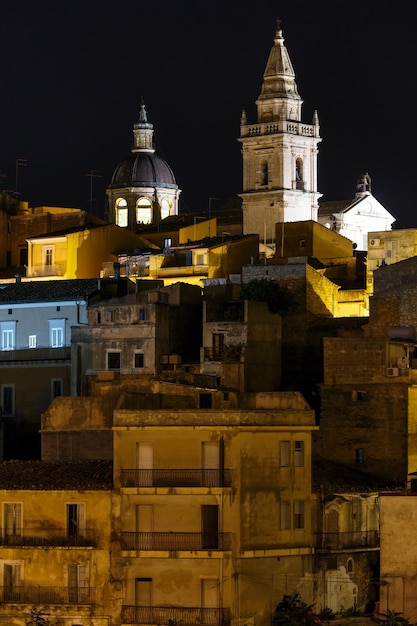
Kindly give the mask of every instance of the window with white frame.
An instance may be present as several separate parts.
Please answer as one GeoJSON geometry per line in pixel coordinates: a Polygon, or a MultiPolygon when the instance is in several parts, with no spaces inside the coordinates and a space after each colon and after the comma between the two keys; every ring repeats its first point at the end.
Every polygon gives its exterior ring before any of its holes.
{"type": "Polygon", "coordinates": [[[128,226],[128,210],[127,201],[123,198],[119,198],[116,202],[116,213],[115,218],[116,224],[120,227],[124,227],[124,228],[128,226]]]}
{"type": "Polygon", "coordinates": [[[107,369],[110,370],[120,370],[121,362],[121,352],[119,351],[113,350],[109,350],[107,353],[107,369]]]}
{"type": "Polygon", "coordinates": [[[36,334],[34,335],[29,335],[29,337],[28,344],[29,348],[36,348],[37,342],[37,338],[36,334]]]}
{"type": "Polygon", "coordinates": [[[14,416],[15,412],[15,384],[3,384],[0,386],[1,400],[1,413],[2,417],[10,417],[14,416]]]}
{"type": "Polygon", "coordinates": [[[136,204],[136,219],[137,223],[148,224],[152,223],[152,203],[149,198],[143,197],[139,198],[136,204]]]}
{"type": "Polygon", "coordinates": [[[50,347],[56,348],[57,347],[63,347],[65,344],[65,319],[49,319],[49,341],[50,347]]]}
{"type": "Polygon", "coordinates": [[[53,264],[53,254],[54,250],[53,246],[48,245],[50,246],[43,246],[43,255],[44,267],[51,267],[53,264]]]}
{"type": "Polygon", "coordinates": [[[16,321],[6,321],[0,323],[1,341],[1,350],[14,350],[16,346],[16,321]]]}
{"type": "Polygon", "coordinates": [[[71,603],[83,603],[89,600],[88,574],[88,568],[87,564],[79,563],[70,563],[68,566],[68,601],[71,603]]]}
{"type": "Polygon", "coordinates": [[[160,205],[161,209],[161,219],[164,219],[170,215],[171,205],[170,201],[166,198],[163,198],[160,205]]]}

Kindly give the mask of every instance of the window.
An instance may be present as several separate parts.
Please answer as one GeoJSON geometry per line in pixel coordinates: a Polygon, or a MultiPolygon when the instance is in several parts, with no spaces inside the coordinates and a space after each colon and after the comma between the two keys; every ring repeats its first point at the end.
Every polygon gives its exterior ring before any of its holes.
{"type": "Polygon", "coordinates": [[[144,308],[139,308],[138,311],[138,319],[139,321],[143,321],[146,320],[146,309],[144,308]]]}
{"type": "Polygon", "coordinates": [[[65,319],[49,319],[49,337],[50,347],[56,348],[57,347],[63,347],[65,344],[65,319]]]}
{"type": "Polygon", "coordinates": [[[294,444],[294,467],[304,467],[304,442],[302,441],[295,441],[294,444]]]}
{"type": "Polygon", "coordinates": [[[212,343],[213,357],[214,359],[218,359],[222,358],[224,349],[224,341],[225,337],[224,333],[213,333],[212,336],[212,343]]]}
{"type": "Polygon", "coordinates": [[[109,351],[107,354],[107,369],[112,370],[120,370],[120,359],[121,355],[120,351],[109,351]]]}
{"type": "Polygon", "coordinates": [[[167,198],[163,198],[161,202],[161,219],[164,219],[170,215],[171,204],[170,202],[167,198]]]}
{"type": "Polygon", "coordinates": [[[12,315],[13,313],[13,309],[8,309],[8,315],[12,315]]]}
{"type": "Polygon", "coordinates": [[[172,245],[172,238],[165,238],[163,242],[163,247],[166,248],[170,248],[172,245]]]}
{"type": "Polygon", "coordinates": [[[44,264],[45,268],[50,267],[52,267],[53,263],[53,246],[44,246],[43,249],[43,254],[44,264]]]}
{"type": "Polygon", "coordinates": [[[358,448],[355,450],[356,464],[363,464],[364,462],[364,449],[362,448],[358,448]]]}
{"type": "Polygon", "coordinates": [[[291,528],[290,511],[290,502],[286,501],[281,501],[280,506],[280,529],[283,530],[287,530],[291,528]]]}
{"type": "Polygon", "coordinates": [[[283,467],[289,467],[291,462],[290,453],[290,441],[281,441],[280,444],[280,466],[283,467]]]}
{"type": "Polygon", "coordinates": [[[140,351],[138,351],[134,353],[134,367],[135,369],[144,368],[144,353],[140,351]]]}
{"type": "Polygon", "coordinates": [[[280,467],[291,467],[292,465],[295,467],[304,467],[304,441],[297,440],[293,442],[287,441],[280,441],[280,467]],[[293,449],[293,458],[291,458],[291,449],[293,449]]]}
{"type": "Polygon", "coordinates": [[[296,529],[300,529],[304,528],[304,502],[302,501],[295,501],[294,504],[294,528],[296,529]]]}
{"type": "Polygon", "coordinates": [[[63,394],[63,379],[61,378],[54,378],[52,379],[51,380],[51,400],[52,400],[56,397],[64,395],[63,394]]]}
{"type": "Polygon", "coordinates": [[[389,258],[396,258],[397,256],[397,241],[392,240],[388,240],[386,243],[386,257],[389,258]]]}
{"type": "Polygon", "coordinates": [[[14,384],[5,384],[1,386],[1,413],[2,417],[10,417],[14,416],[15,412],[15,388],[14,384]]]}
{"type": "Polygon", "coordinates": [[[363,402],[361,401],[366,401],[368,398],[368,394],[366,391],[362,391],[352,390],[352,401],[357,402],[355,401],[363,402]]]}
{"type": "Polygon", "coordinates": [[[152,204],[149,198],[142,197],[137,201],[136,208],[136,219],[137,223],[148,224],[152,223],[152,204]]]}
{"type": "Polygon", "coordinates": [[[219,509],[218,505],[201,505],[201,515],[202,537],[202,549],[207,550],[214,549],[218,549],[219,545],[219,509]]]}
{"type": "Polygon", "coordinates": [[[67,537],[72,538],[84,537],[85,533],[85,503],[72,503],[66,505],[67,515],[67,537]]]}
{"type": "Polygon", "coordinates": [[[22,514],[22,507],[21,503],[4,503],[4,536],[7,540],[7,537],[12,537],[21,536],[22,514]]]}
{"type": "Polygon", "coordinates": [[[89,590],[87,580],[87,564],[71,563],[68,566],[68,600],[72,603],[84,603],[88,601],[89,597],[89,590]]]}
{"type": "Polygon", "coordinates": [[[36,348],[37,340],[37,336],[35,335],[29,335],[28,343],[28,347],[31,348],[36,348]]]}
{"type": "Polygon", "coordinates": [[[119,198],[116,202],[116,213],[115,218],[116,224],[120,227],[128,227],[128,210],[127,201],[123,198],[119,198]]]}
{"type": "Polygon", "coordinates": [[[1,350],[15,350],[16,332],[16,321],[9,321],[0,323],[1,335],[1,350]]]}
{"type": "Polygon", "coordinates": [[[18,563],[13,563],[9,564],[5,563],[3,571],[4,595],[4,600],[8,602],[20,602],[20,590],[19,590],[21,583],[21,565],[18,563]]]}

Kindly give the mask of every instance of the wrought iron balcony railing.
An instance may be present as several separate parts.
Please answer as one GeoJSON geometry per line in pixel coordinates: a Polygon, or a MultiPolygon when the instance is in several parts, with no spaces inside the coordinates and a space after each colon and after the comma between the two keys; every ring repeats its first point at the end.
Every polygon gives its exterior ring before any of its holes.
{"type": "Polygon", "coordinates": [[[80,547],[84,546],[93,547],[97,546],[97,534],[95,530],[80,530],[76,533],[69,533],[66,531],[53,528],[29,528],[23,527],[22,529],[16,528],[12,534],[8,529],[0,529],[0,547],[18,547],[22,546],[41,547],[80,547]]]}
{"type": "Polygon", "coordinates": [[[316,549],[329,551],[346,549],[375,548],[379,547],[380,541],[379,532],[376,530],[372,531],[362,531],[340,532],[317,533],[316,538],[316,549]]]}
{"type": "Polygon", "coordinates": [[[223,533],[209,532],[205,533],[181,532],[121,532],[121,550],[148,551],[152,550],[159,551],[202,551],[207,550],[212,551],[219,551],[230,550],[232,544],[231,537],[231,533],[223,533]]]}
{"type": "Polygon", "coordinates": [[[120,475],[121,487],[231,487],[231,470],[227,469],[122,469],[120,475]]]}
{"type": "Polygon", "coordinates": [[[82,605],[95,604],[96,600],[95,588],[89,587],[61,587],[39,586],[2,586],[0,589],[0,602],[11,603],[31,604],[35,605],[46,604],[82,604],[82,605]]]}
{"type": "Polygon", "coordinates": [[[153,624],[173,626],[180,623],[183,626],[200,624],[204,624],[210,626],[229,626],[231,623],[231,614],[230,609],[222,608],[179,607],[159,607],[135,606],[123,605],[121,613],[121,624],[153,624]]]}

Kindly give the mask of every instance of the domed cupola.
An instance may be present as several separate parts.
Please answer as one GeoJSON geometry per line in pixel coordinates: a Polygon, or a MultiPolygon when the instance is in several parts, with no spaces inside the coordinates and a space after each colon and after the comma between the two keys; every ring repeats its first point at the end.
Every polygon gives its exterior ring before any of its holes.
{"type": "Polygon", "coordinates": [[[110,221],[122,227],[138,230],[141,225],[152,224],[158,224],[160,220],[171,215],[178,215],[178,202],[180,193],[172,170],[166,161],[156,153],[153,144],[153,125],[149,120],[145,106],[142,102],[138,121],[134,123],[133,130],[134,140],[131,155],[119,163],[112,176],[111,183],[106,192],[109,199],[110,221]]]}

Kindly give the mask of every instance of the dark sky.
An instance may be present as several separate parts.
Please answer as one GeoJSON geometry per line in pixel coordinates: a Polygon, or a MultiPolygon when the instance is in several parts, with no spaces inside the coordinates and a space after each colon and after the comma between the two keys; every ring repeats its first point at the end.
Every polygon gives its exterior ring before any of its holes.
{"type": "Polygon", "coordinates": [[[255,123],[255,102],[260,92],[263,73],[276,30],[276,18],[281,18],[284,37],[295,70],[298,89],[303,101],[303,121],[310,123],[315,107],[319,113],[322,140],[319,157],[319,189],[327,200],[353,198],[358,176],[367,170],[372,178],[372,193],[397,219],[395,227],[417,227],[414,187],[417,139],[416,16],[415,0],[400,0],[387,11],[380,0],[281,0],[213,0],[209,3],[181,0],[119,0],[115,2],[48,0],[7,0],[1,10],[0,172],[7,175],[2,182],[4,189],[16,190],[16,159],[27,159],[27,165],[18,167],[18,191],[32,206],[49,205],[90,208],[90,178],[86,175],[93,170],[102,175],[93,179],[93,211],[104,210],[106,189],[116,164],[130,153],[133,123],[137,120],[142,96],[155,129],[156,148],[172,167],[181,191],[180,212],[206,211],[211,196],[213,208],[241,191],[241,155],[238,140],[241,109],[246,108],[249,123],[255,123]]]}

